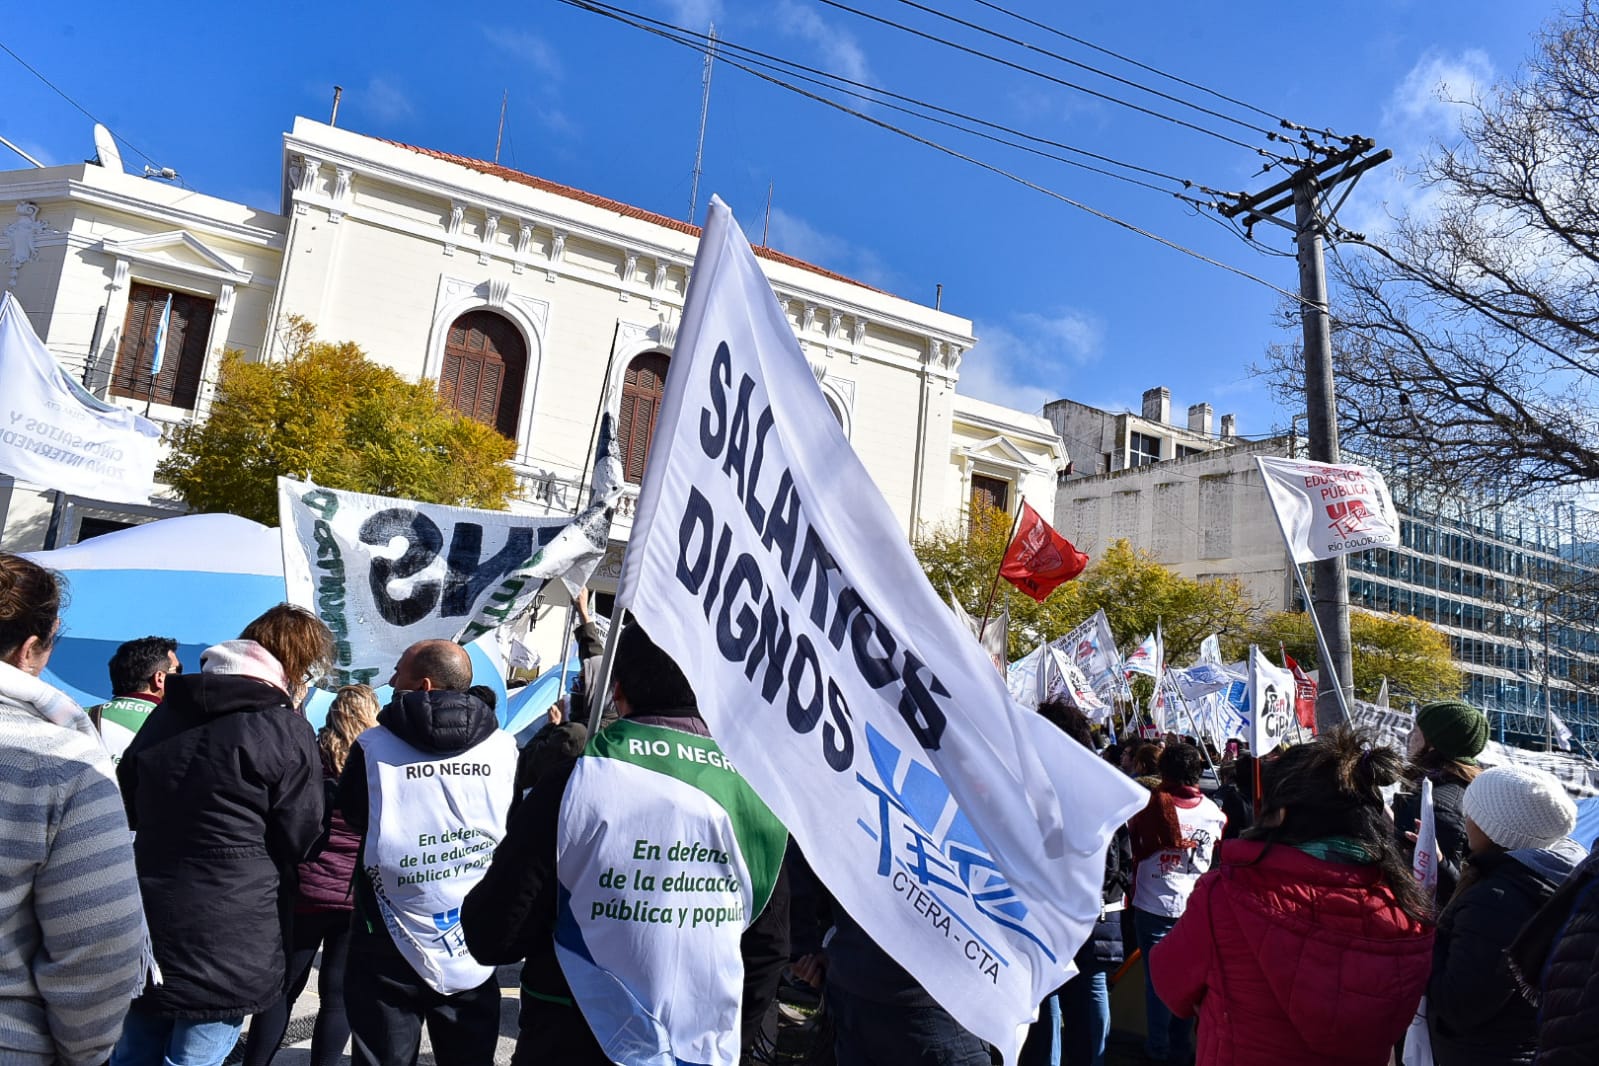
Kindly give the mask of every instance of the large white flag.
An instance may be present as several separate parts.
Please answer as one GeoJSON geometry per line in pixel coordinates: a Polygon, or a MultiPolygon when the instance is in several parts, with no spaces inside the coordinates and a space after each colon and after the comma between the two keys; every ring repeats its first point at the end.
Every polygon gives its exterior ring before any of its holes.
{"type": "Polygon", "coordinates": [[[1101,608],[1067,634],[1053,642],[1052,647],[1061,649],[1078,665],[1103,702],[1111,702],[1126,691],[1126,681],[1119,670],[1119,657],[1105,612],[1101,608]]]}
{"type": "Polygon", "coordinates": [[[0,433],[0,472],[31,483],[98,501],[147,504],[152,494],[160,427],[126,409],[96,399],[58,365],[34,331],[14,297],[8,291],[0,296],[0,433]]]}
{"type": "Polygon", "coordinates": [[[1375,547],[1399,545],[1400,524],[1383,476],[1373,468],[1353,465],[1336,465],[1302,460],[1257,456],[1257,462],[1279,523],[1295,563],[1304,563],[1375,547]]]}
{"type": "Polygon", "coordinates": [[[537,518],[505,512],[453,507],[345,491],[279,477],[279,509],[289,601],[314,610],[336,637],[334,673],[337,684],[383,684],[404,649],[420,639],[447,639],[466,644],[523,614],[549,579],[563,578],[572,590],[583,585],[605,551],[612,498],[597,491],[595,501],[579,515],[537,518]]]}
{"type": "Polygon", "coordinates": [[[1251,751],[1258,756],[1263,756],[1276,748],[1288,734],[1297,720],[1294,713],[1295,681],[1290,671],[1273,665],[1255,645],[1250,646],[1248,674],[1248,726],[1251,751]]]}
{"type": "Polygon", "coordinates": [[[1013,704],[1003,680],[926,580],[899,524],[831,415],[795,336],[726,205],[716,199],[702,237],[627,552],[618,599],[680,665],[698,693],[699,709],[732,762],[790,830],[840,905],[966,1027],[1014,1060],[1037,1004],[1062,981],[1099,913],[1104,850],[1111,834],[1148,796],[1038,715],[1013,704]]]}

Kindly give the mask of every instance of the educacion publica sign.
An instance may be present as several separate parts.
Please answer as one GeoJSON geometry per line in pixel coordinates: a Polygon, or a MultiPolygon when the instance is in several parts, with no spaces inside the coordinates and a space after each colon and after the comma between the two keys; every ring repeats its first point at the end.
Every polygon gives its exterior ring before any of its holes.
{"type": "Polygon", "coordinates": [[[965,1026],[1014,1058],[1038,1001],[1060,984],[1099,913],[1104,850],[1111,831],[1144,802],[1144,792],[1040,717],[1011,703],[1000,675],[938,597],[920,569],[898,523],[829,412],[791,329],[726,205],[716,199],[702,237],[624,567],[619,600],[684,669],[719,745],[796,838],[839,903],[965,1026]]]}
{"type": "Polygon", "coordinates": [[[584,584],[604,549],[609,518],[601,504],[576,517],[535,518],[502,512],[438,505],[327,488],[279,477],[279,509],[284,548],[284,569],[290,601],[314,610],[333,633],[336,642],[334,673],[337,684],[383,684],[406,646],[423,639],[447,639],[467,643],[520,615],[550,578],[562,577],[578,587],[584,584]]]}

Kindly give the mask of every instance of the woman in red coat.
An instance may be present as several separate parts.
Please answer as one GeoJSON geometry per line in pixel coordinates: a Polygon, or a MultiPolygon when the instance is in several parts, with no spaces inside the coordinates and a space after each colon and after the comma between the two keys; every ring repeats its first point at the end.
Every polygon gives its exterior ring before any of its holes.
{"type": "Polygon", "coordinates": [[[1383,1066],[1409,1026],[1429,977],[1433,939],[1430,906],[1398,852],[1380,789],[1399,780],[1404,761],[1396,751],[1368,748],[1355,733],[1343,729],[1290,750],[1265,767],[1262,821],[1242,839],[1223,842],[1218,866],[1200,879],[1180,922],[1154,949],[1148,963],[1156,991],[1176,1016],[1200,1015],[1198,1066],[1383,1066]]]}

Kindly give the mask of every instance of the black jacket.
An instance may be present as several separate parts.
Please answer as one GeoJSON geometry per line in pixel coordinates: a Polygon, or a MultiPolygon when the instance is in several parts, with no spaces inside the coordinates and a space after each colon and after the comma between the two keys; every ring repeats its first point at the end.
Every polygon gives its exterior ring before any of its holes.
{"type": "Polygon", "coordinates": [[[1456,897],[1440,916],[1435,943],[1433,969],[1427,992],[1432,1047],[1437,1066],[1526,1066],[1534,1061],[1538,1041],[1536,1010],[1520,990],[1505,952],[1519,930],[1547,903],[1581,858],[1581,848],[1565,840],[1551,850],[1485,853],[1468,858],[1456,897]]]}
{"type": "Polygon", "coordinates": [[[215,1020],[256,1013],[274,1004],[285,992],[285,950],[295,888],[295,868],[322,835],[324,795],[314,731],[280,689],[250,677],[204,673],[170,677],[166,696],[129,745],[117,770],[130,825],[136,832],[134,848],[144,906],[163,984],[148,987],[135,1008],[164,1017],[215,1020]]]}
{"type": "MultiPolygon", "coordinates": [[[[1469,850],[1465,827],[1463,803],[1466,786],[1453,779],[1440,779],[1435,776],[1433,786],[1434,818],[1436,837],[1442,856],[1438,871],[1437,904],[1441,910],[1452,898],[1469,850]]],[[[1413,857],[1415,845],[1406,838],[1406,832],[1415,832],[1416,823],[1420,816],[1420,784],[1414,792],[1401,792],[1394,798],[1393,811],[1397,844],[1408,863],[1413,857]]]]}
{"type": "MultiPolygon", "coordinates": [[[[524,960],[519,1044],[526,1039],[537,1051],[539,1060],[571,1066],[610,1066],[576,1004],[554,951],[554,930],[557,911],[556,838],[562,800],[577,759],[573,758],[545,773],[515,810],[506,834],[481,882],[466,897],[460,915],[469,952],[482,964],[502,965],[524,960]]],[[[789,893],[787,876],[779,876],[767,906],[744,933],[741,944],[745,975],[741,1040],[747,1056],[789,956],[789,893]]],[[[705,724],[694,712],[633,719],[708,736],[705,724]]]]}
{"type": "MultiPolygon", "coordinates": [[[[461,754],[492,736],[499,724],[494,711],[469,693],[444,690],[398,692],[379,714],[376,727],[385,728],[416,749],[446,758],[461,754]]],[[[361,836],[362,851],[357,858],[354,893],[357,917],[371,933],[383,927],[371,882],[365,873],[364,849],[370,816],[370,799],[363,747],[355,743],[349,754],[338,785],[338,802],[346,824],[361,836]]]]}
{"type": "MultiPolygon", "coordinates": [[[[1117,968],[1126,958],[1123,919],[1129,909],[1125,908],[1101,916],[1087,940],[1073,959],[1081,972],[1089,972],[1094,969],[1107,970],[1117,968]]],[[[1101,900],[1107,905],[1121,903],[1130,895],[1133,887],[1135,865],[1133,861],[1130,833],[1124,825],[1117,830],[1107,849],[1101,900]]]]}
{"type": "Polygon", "coordinates": [[[1593,1066],[1599,1059],[1599,960],[1599,851],[1589,857],[1519,934],[1509,953],[1524,990],[1539,1006],[1537,1066],[1593,1066]]]}

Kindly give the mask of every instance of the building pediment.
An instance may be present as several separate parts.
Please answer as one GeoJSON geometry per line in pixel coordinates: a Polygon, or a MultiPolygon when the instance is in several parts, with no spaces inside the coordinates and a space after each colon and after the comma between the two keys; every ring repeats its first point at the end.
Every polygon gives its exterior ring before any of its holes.
{"type": "Polygon", "coordinates": [[[1023,471],[1037,469],[1039,464],[1004,436],[996,435],[980,442],[958,449],[958,453],[970,459],[994,465],[1023,471]]]}
{"type": "Polygon", "coordinates": [[[253,273],[235,267],[219,253],[187,231],[175,230],[126,240],[105,239],[95,249],[110,257],[168,269],[184,274],[195,275],[235,285],[247,285],[253,273]]]}

